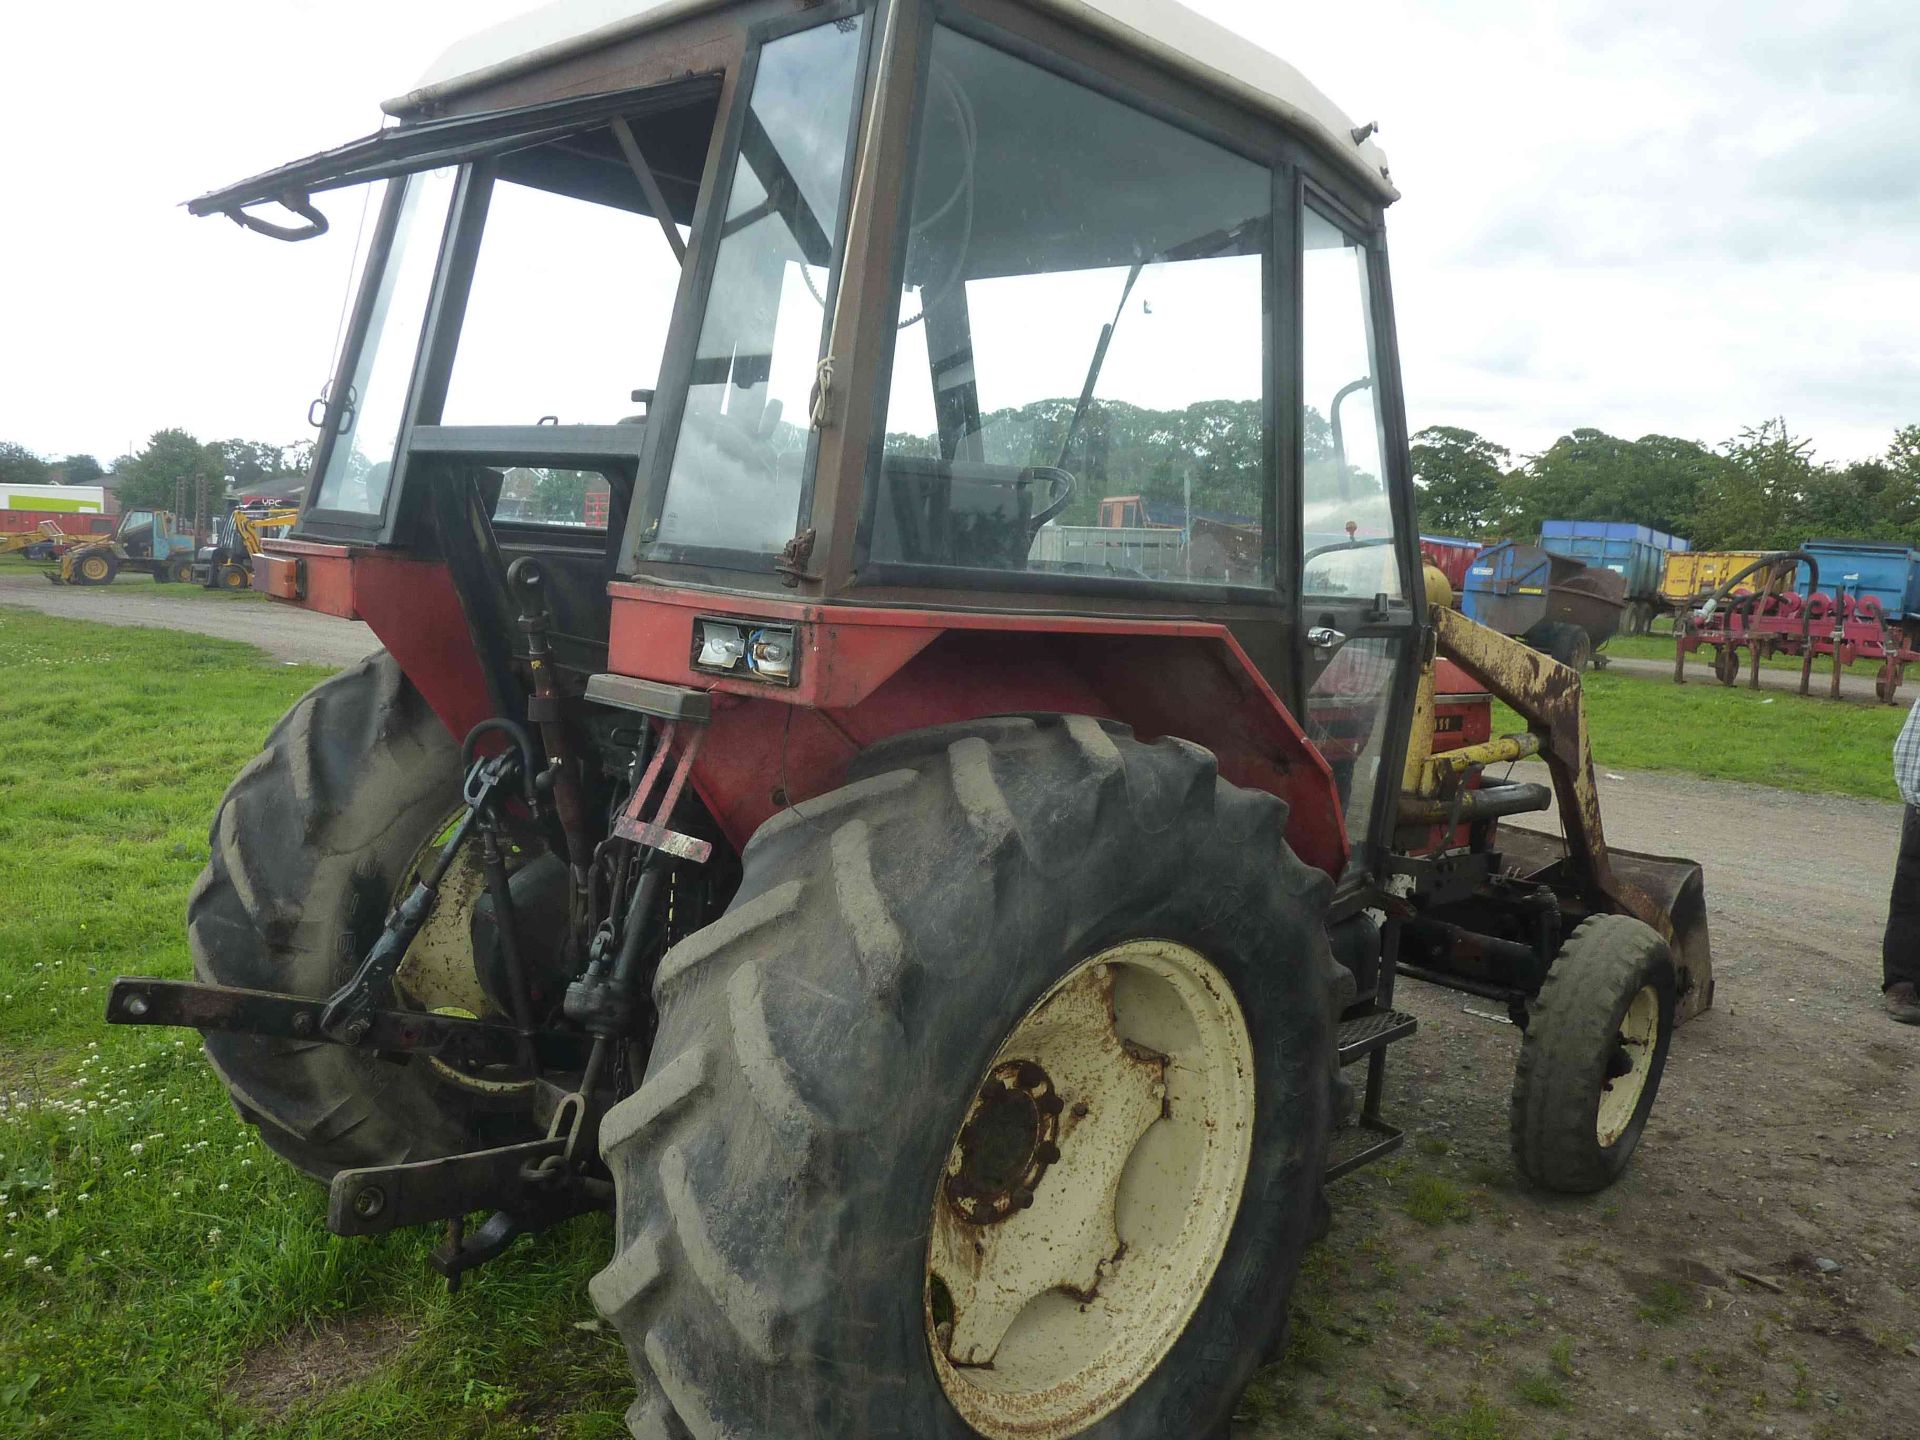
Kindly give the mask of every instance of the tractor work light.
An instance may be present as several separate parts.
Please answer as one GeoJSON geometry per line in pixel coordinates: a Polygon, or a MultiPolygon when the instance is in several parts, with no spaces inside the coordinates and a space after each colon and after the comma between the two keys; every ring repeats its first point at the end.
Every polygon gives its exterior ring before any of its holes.
{"type": "Polygon", "coordinates": [[[746,638],[741,626],[718,621],[702,619],[695,622],[695,635],[697,650],[695,665],[700,668],[726,672],[738,669],[746,648],[746,638]]]}
{"type": "Polygon", "coordinates": [[[748,638],[746,659],[749,669],[759,678],[783,684],[792,682],[794,639],[792,631],[786,628],[763,627],[753,631],[748,638]]]}
{"type": "Polygon", "coordinates": [[[794,628],[790,626],[768,626],[706,618],[694,621],[693,639],[694,669],[788,686],[793,684],[796,652],[794,628]]]}

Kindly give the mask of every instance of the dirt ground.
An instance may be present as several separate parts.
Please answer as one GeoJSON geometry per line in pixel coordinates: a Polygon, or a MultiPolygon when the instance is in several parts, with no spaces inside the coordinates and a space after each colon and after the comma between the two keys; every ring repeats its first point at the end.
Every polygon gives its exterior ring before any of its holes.
{"type": "Polygon", "coordinates": [[[76,587],[51,584],[37,570],[9,569],[0,573],[0,605],[20,605],[51,615],[105,623],[192,631],[255,644],[281,660],[346,667],[380,646],[366,625],[281,605],[219,594],[176,594],[182,587],[160,586],[146,576],[129,576],[102,587],[76,587]]]}
{"type": "Polygon", "coordinates": [[[1719,995],[1714,1009],[1680,1031],[1643,1144],[1624,1179],[1588,1199],[1549,1197],[1516,1183],[1508,1157],[1506,1101],[1518,1036],[1508,1024],[1471,1013],[1499,1007],[1412,983],[1399,1000],[1422,1019],[1422,1033],[1394,1049],[1386,1113],[1410,1131],[1402,1157],[1333,1186],[1335,1228],[1302,1279],[1289,1363],[1268,1369],[1243,1406],[1235,1440],[1286,1436],[1495,1437],[1812,1437],[1913,1440],[1920,1430],[1920,1034],[1879,1013],[1879,941],[1901,817],[1898,806],[1648,775],[1602,776],[1609,840],[1637,850],[1690,854],[1704,863],[1719,995]]]}

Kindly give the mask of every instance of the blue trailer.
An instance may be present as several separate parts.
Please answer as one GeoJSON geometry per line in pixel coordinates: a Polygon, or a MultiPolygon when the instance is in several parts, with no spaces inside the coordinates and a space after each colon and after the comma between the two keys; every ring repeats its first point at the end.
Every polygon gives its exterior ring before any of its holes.
{"type": "Polygon", "coordinates": [[[1459,607],[1468,618],[1506,635],[1513,635],[1576,670],[1583,670],[1617,631],[1626,605],[1623,577],[1601,566],[1591,566],[1537,546],[1510,541],[1487,547],[1469,565],[1459,607]]]}
{"type": "MultiPolygon", "coordinates": [[[[1889,624],[1911,629],[1920,622],[1920,551],[1900,542],[1825,539],[1809,541],[1800,548],[1817,560],[1821,591],[1856,598],[1873,596],[1889,624]]],[[[1796,586],[1803,595],[1808,591],[1807,567],[1800,566],[1796,586]]]]}
{"type": "Polygon", "coordinates": [[[1573,520],[1546,520],[1542,524],[1538,545],[1545,550],[1620,574],[1626,582],[1627,608],[1620,625],[1625,634],[1645,634],[1654,615],[1662,610],[1661,581],[1666,554],[1689,549],[1689,541],[1641,525],[1625,522],[1573,520]]]}

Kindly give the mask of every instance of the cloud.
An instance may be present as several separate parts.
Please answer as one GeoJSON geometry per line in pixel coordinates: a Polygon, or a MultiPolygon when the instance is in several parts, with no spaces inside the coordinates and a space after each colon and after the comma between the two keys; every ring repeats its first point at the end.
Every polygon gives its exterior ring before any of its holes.
{"type": "MultiPolygon", "coordinates": [[[[1920,414],[1920,31],[1909,0],[1848,0],[1845,4],[1572,0],[1554,6],[1490,0],[1375,0],[1367,8],[1275,6],[1268,0],[1192,0],[1200,9],[1290,60],[1359,119],[1378,119],[1404,199],[1388,216],[1411,425],[1464,424],[1518,450],[1539,449],[1575,425],[1720,439],[1776,413],[1833,457],[1867,456],[1920,414]]],[[[334,234],[306,245],[279,245],[179,210],[188,195],[375,128],[380,98],[402,91],[449,40],[524,8],[531,0],[337,0],[320,26],[299,8],[244,0],[201,0],[189,23],[164,7],[111,4],[115,45],[100,47],[98,7],[0,5],[0,53],[43,57],[0,88],[0,125],[32,140],[9,152],[11,273],[0,359],[0,434],[48,451],[115,454],[162,425],[185,424],[203,435],[295,440],[329,363],[354,244],[356,206],[333,200],[334,234]],[[71,58],[87,56],[86,104],[75,106],[71,58]]]]}

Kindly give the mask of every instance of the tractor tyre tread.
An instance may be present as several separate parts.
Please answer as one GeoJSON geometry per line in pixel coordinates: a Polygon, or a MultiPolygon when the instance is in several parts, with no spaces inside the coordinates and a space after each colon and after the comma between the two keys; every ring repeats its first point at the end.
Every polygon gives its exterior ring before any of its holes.
{"type": "MultiPolygon", "coordinates": [[[[459,800],[458,748],[392,658],[380,651],[310,690],[272,729],[261,752],[240,769],[210,825],[210,859],[189,895],[187,915],[195,978],[205,982],[325,997],[348,977],[383,922],[402,869],[459,800]]],[[[268,1146],[298,1169],[324,1182],[340,1169],[426,1159],[512,1138],[519,1118],[482,1114],[422,1065],[402,1066],[325,1042],[208,1033],[204,1045],[237,1110],[268,1146]]]]}
{"type": "Polygon", "coordinates": [[[1621,1173],[1636,1148],[1658,1091],[1674,1026],[1675,970],[1667,944],[1651,927],[1630,916],[1603,913],[1583,920],[1563,943],[1534,1002],[1517,1061],[1510,1105],[1510,1138],[1517,1167],[1534,1184],[1567,1194],[1590,1193],[1605,1188],[1621,1173]],[[1643,1093],[1631,1122],[1613,1145],[1602,1147],[1595,1129],[1605,1064],[1627,1006],[1645,984],[1653,984],[1659,997],[1659,1033],[1643,1093]]]}
{"type": "MultiPolygon", "coordinates": [[[[1097,943],[1102,895],[1150,886],[1151,866],[1217,884],[1206,909],[1236,936],[1308,916],[1299,961],[1267,984],[1292,986],[1295,1051],[1270,1063],[1298,1065],[1285,1173],[1304,1193],[1258,1217],[1233,1272],[1267,1282],[1239,1315],[1209,1318],[1239,1338],[1183,1336],[1173,1351],[1232,1397],[1279,1336],[1293,1266],[1323,1203],[1320,1179],[1332,1111],[1343,1103],[1331,1019],[1352,999],[1353,977],[1333,959],[1321,922],[1330,882],[1285,847],[1286,804],[1218,781],[1213,755],[1177,740],[1141,745],[1124,729],[1074,717],[1011,717],[923,731],[878,743],[853,761],[844,788],[783,811],[748,843],[742,882],[728,915],[671,949],[655,976],[660,1025],[644,1083],[607,1114],[600,1143],[617,1189],[615,1259],[590,1282],[593,1303],[624,1340],[640,1392],[627,1421],[639,1440],[764,1440],[805,1433],[868,1440],[971,1435],[945,1400],[926,1358],[919,1308],[924,1242],[873,1239],[922,1225],[934,1192],[887,1181],[903,1149],[937,1143],[940,1160],[959,1122],[937,1081],[991,1032],[966,1018],[1004,1011],[1045,960],[1008,960],[1008,975],[978,969],[977,954],[1008,955],[1037,894],[1050,894],[1060,947],[1097,943]],[[896,1326],[849,1324],[849,1313],[906,1315],[896,1326]],[[1320,1073],[1319,1101],[1305,1099],[1305,1073],[1320,1073]]],[[[1085,1433],[1118,1440],[1167,1433],[1210,1433],[1225,1415],[1191,1425],[1178,1403],[1214,1393],[1192,1376],[1188,1391],[1169,1380],[1155,1419],[1123,1421],[1143,1395],[1085,1433]]],[[[1192,898],[1153,902],[1183,918],[1192,898]]]]}

